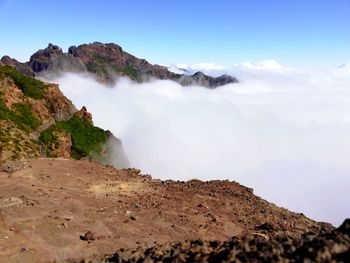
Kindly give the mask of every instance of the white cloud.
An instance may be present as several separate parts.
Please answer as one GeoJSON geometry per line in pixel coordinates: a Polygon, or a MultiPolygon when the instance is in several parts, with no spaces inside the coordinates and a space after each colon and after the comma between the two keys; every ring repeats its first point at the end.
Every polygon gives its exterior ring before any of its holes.
{"type": "Polygon", "coordinates": [[[200,63],[187,64],[181,63],[177,64],[173,66],[169,67],[169,70],[174,70],[174,68],[180,70],[186,70],[190,72],[201,71],[213,71],[224,70],[225,68],[224,66],[213,63],[206,62],[202,62],[200,63]]]}
{"type": "Polygon", "coordinates": [[[237,181],[254,188],[256,193],[268,200],[298,212],[302,212],[318,220],[330,221],[337,224],[350,215],[350,193],[347,188],[350,184],[350,74],[339,77],[333,72],[301,72],[294,71],[262,71],[237,77],[243,81],[238,84],[227,85],[213,90],[197,87],[182,87],[171,81],[156,81],[149,83],[137,84],[121,78],[114,89],[109,89],[85,76],[68,74],[56,80],[65,94],[79,107],[86,105],[93,114],[96,124],[110,130],[123,140],[125,150],[132,164],[155,177],[165,179],[184,180],[195,178],[206,180],[211,179],[228,179],[237,181]]]}
{"type": "Polygon", "coordinates": [[[233,65],[236,67],[241,67],[245,69],[264,70],[269,70],[282,69],[283,67],[277,61],[273,60],[262,60],[264,61],[251,62],[247,61],[240,64],[233,65]]]}
{"type": "Polygon", "coordinates": [[[338,68],[343,69],[349,71],[350,71],[350,62],[347,62],[343,64],[338,68]]]}

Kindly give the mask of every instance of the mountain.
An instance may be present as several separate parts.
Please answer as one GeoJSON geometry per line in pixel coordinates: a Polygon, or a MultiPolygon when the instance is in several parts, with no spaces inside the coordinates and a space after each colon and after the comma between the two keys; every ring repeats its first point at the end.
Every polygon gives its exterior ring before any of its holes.
{"type": "Polygon", "coordinates": [[[236,78],[228,75],[223,75],[219,77],[212,77],[199,72],[192,75],[180,74],[169,71],[166,67],[151,64],[144,59],[138,58],[126,52],[119,46],[112,43],[106,44],[95,42],[91,44],[84,44],[77,47],[72,45],[68,50],[68,53],[64,53],[61,48],[55,45],[49,44],[47,48],[38,51],[31,56],[29,62],[23,63],[19,62],[14,59],[7,56],[2,57],[1,64],[14,66],[20,72],[28,76],[39,76],[45,74],[45,76],[54,76],[63,72],[88,72],[93,74],[97,79],[103,83],[112,84],[117,76],[126,76],[135,81],[140,82],[148,81],[153,78],[158,79],[175,81],[185,86],[190,85],[197,85],[211,88],[215,88],[226,84],[239,82],[236,78]]]}
{"type": "Polygon", "coordinates": [[[0,135],[0,162],[6,162],[10,160],[16,160],[41,157],[61,157],[68,158],[72,157],[78,159],[85,157],[94,158],[109,163],[114,159],[120,160],[119,164],[126,163],[126,158],[122,149],[121,142],[116,138],[109,131],[105,131],[93,125],[92,117],[85,107],[78,111],[69,99],[66,98],[59,89],[58,85],[54,84],[45,83],[20,73],[13,67],[0,65],[0,122],[1,126],[0,135]]]}

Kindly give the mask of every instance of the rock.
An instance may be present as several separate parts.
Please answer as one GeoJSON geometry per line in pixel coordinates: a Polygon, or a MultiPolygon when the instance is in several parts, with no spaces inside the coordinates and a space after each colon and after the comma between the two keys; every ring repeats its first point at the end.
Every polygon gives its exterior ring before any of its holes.
{"type": "Polygon", "coordinates": [[[140,59],[126,52],[119,46],[113,43],[104,44],[97,42],[90,44],[85,44],[78,46],[72,46],[68,49],[68,53],[64,53],[61,48],[50,43],[47,48],[39,50],[31,56],[29,62],[21,63],[6,56],[1,60],[2,64],[15,66],[21,72],[29,76],[45,74],[46,78],[54,77],[63,72],[89,72],[95,75],[96,79],[106,84],[113,84],[118,76],[126,76],[135,81],[140,82],[148,81],[153,78],[165,80],[172,80],[177,82],[184,86],[193,85],[215,88],[226,84],[239,82],[236,78],[231,76],[225,75],[218,77],[211,77],[199,71],[191,76],[184,74],[178,74],[170,71],[165,67],[150,63],[144,59],[140,59]]]}
{"type": "Polygon", "coordinates": [[[94,241],[96,238],[95,234],[93,232],[89,231],[88,231],[83,235],[85,236],[80,236],[80,239],[86,241],[94,241]]]}
{"type": "Polygon", "coordinates": [[[268,222],[264,223],[256,227],[256,229],[260,230],[269,231],[277,230],[277,227],[274,225],[270,223],[266,223],[268,222]]]}
{"type": "Polygon", "coordinates": [[[58,85],[54,84],[51,84],[48,89],[46,94],[47,106],[50,112],[52,112],[53,116],[56,121],[65,121],[70,119],[77,111],[77,110],[71,101],[63,95],[63,94],[60,90],[58,85]]]}
{"type": "Polygon", "coordinates": [[[350,236],[350,219],[346,219],[338,229],[339,232],[346,234],[349,236],[350,236]]]}
{"type": "Polygon", "coordinates": [[[125,213],[125,215],[130,217],[133,213],[132,212],[132,211],[127,210],[125,213]]]}
{"type": "MultiPolygon", "coordinates": [[[[350,238],[346,238],[344,234],[336,230],[330,232],[297,239],[287,238],[280,239],[276,238],[257,238],[253,236],[247,236],[243,238],[234,237],[226,241],[210,241],[196,240],[158,245],[151,247],[140,247],[118,250],[112,255],[108,255],[100,258],[100,261],[107,262],[164,262],[162,261],[171,262],[350,262],[350,238]]],[[[267,224],[263,224],[266,229],[267,224]]]]}
{"type": "Polygon", "coordinates": [[[63,53],[62,49],[55,45],[49,44],[47,48],[38,51],[31,56],[29,63],[31,70],[36,73],[48,73],[50,77],[54,77],[58,74],[65,72],[85,72],[86,70],[84,63],[80,60],[69,54],[63,53]]]}
{"type": "Polygon", "coordinates": [[[88,112],[86,107],[84,105],[81,109],[81,110],[78,111],[77,114],[80,118],[87,120],[89,123],[93,124],[92,115],[90,112],[88,112]]]}

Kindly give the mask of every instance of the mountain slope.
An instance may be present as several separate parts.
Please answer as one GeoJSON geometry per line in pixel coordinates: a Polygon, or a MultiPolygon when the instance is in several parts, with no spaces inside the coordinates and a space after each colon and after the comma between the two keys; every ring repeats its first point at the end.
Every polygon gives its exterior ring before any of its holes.
{"type": "Polygon", "coordinates": [[[172,80],[184,85],[197,85],[211,88],[215,88],[222,85],[238,82],[236,78],[227,75],[223,75],[217,78],[208,76],[201,72],[198,72],[191,76],[183,74],[177,74],[168,70],[166,67],[151,64],[144,59],[140,59],[126,52],[119,46],[113,43],[107,44],[96,42],[90,44],[84,44],[77,47],[73,46],[69,48],[68,53],[64,53],[60,47],[50,44],[47,48],[40,50],[31,56],[29,62],[21,63],[7,56],[2,57],[1,62],[5,65],[10,65],[15,67],[21,72],[29,76],[39,76],[44,73],[47,76],[54,76],[63,72],[91,72],[100,82],[112,84],[117,76],[126,76],[135,81],[142,82],[150,80],[151,78],[160,79],[172,80]]]}
{"type": "Polygon", "coordinates": [[[234,182],[224,181],[214,181],[204,182],[193,180],[187,182],[154,180],[149,176],[141,175],[139,170],[133,169],[119,170],[93,162],[84,160],[40,159],[21,162],[19,168],[6,172],[0,172],[0,256],[6,262],[57,262],[69,258],[77,259],[112,253],[118,249],[139,246],[147,247],[170,242],[181,242],[200,239],[224,241],[234,236],[238,238],[288,238],[294,240],[310,232],[316,234],[334,229],[328,224],[318,223],[301,215],[276,206],[254,195],[252,190],[234,182]]]}
{"type": "MultiPolygon", "coordinates": [[[[64,96],[59,89],[58,85],[45,83],[40,81],[26,76],[18,72],[13,67],[0,65],[0,122],[1,126],[0,137],[0,162],[45,156],[71,158],[72,157],[79,159],[83,157],[90,157],[100,159],[108,162],[109,155],[106,151],[106,144],[110,142],[114,143],[113,148],[121,148],[121,144],[119,140],[115,139],[111,133],[94,126],[91,115],[84,106],[79,112],[70,101],[64,96]]],[[[120,158],[125,159],[122,155],[122,150],[120,150],[120,158]]]]}

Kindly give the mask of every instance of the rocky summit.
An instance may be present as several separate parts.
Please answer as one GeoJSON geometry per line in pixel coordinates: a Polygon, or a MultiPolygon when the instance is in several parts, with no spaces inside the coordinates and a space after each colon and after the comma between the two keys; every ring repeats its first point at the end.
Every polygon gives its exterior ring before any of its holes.
{"type": "Polygon", "coordinates": [[[140,82],[149,81],[150,79],[173,80],[184,86],[193,85],[215,88],[226,84],[239,82],[236,78],[228,75],[223,75],[219,77],[212,77],[200,72],[191,75],[179,74],[169,71],[166,67],[158,65],[151,64],[147,61],[136,57],[126,52],[119,46],[112,43],[106,44],[95,42],[91,44],[85,44],[78,46],[72,46],[68,49],[68,53],[64,53],[62,49],[55,45],[49,44],[47,48],[38,51],[31,56],[29,62],[22,63],[8,56],[1,57],[1,64],[14,66],[20,72],[28,76],[39,76],[45,74],[46,77],[54,76],[64,72],[87,72],[92,73],[101,83],[110,84],[114,83],[116,77],[125,76],[135,81],[140,82]]]}

